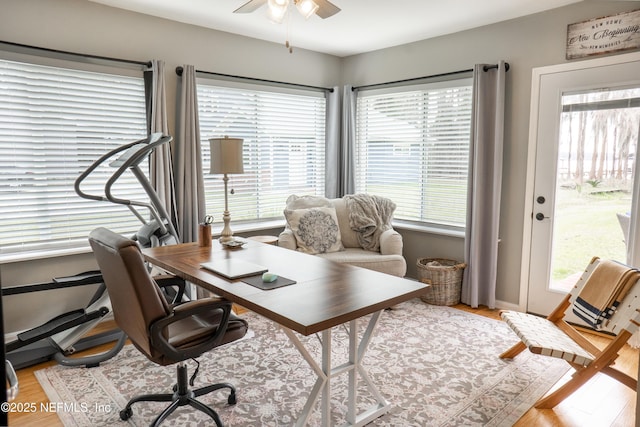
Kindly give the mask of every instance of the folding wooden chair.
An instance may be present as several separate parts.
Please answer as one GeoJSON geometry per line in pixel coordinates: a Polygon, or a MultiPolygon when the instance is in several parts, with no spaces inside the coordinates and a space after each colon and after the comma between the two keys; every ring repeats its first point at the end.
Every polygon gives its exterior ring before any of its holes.
{"type": "MultiPolygon", "coordinates": [[[[570,380],[553,392],[536,403],[535,408],[546,409],[553,408],[599,372],[606,374],[634,390],[637,386],[637,380],[612,367],[620,350],[637,330],[640,323],[640,287],[639,282],[640,274],[637,270],[629,268],[628,276],[630,287],[626,291],[610,318],[603,320],[599,330],[609,332],[615,336],[605,349],[600,350],[576,329],[563,319],[568,309],[578,309],[576,301],[588,280],[598,265],[603,262],[596,257],[589,264],[576,285],[557,308],[546,318],[513,311],[502,311],[501,316],[522,341],[500,355],[500,358],[513,358],[527,348],[533,353],[565,359],[576,371],[570,380]]],[[[600,287],[615,288],[615,283],[597,283],[600,287]]],[[[593,286],[593,279],[589,286],[593,286]]]]}

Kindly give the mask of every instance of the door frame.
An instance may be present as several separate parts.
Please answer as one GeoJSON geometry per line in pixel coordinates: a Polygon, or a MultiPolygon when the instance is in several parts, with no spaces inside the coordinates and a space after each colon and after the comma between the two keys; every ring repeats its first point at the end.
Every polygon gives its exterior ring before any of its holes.
{"type": "Polygon", "coordinates": [[[528,305],[528,299],[532,234],[533,223],[534,191],[537,143],[540,90],[542,76],[546,75],[596,67],[628,63],[640,61],[640,52],[630,53],[548,66],[533,68],[532,75],[528,146],[525,184],[521,268],[518,310],[526,313],[528,305]]]}

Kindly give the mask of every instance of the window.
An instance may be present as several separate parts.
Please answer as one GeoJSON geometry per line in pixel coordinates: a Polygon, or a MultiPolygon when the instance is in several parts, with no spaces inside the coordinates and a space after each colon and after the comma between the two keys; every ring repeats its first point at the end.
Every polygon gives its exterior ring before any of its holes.
{"type": "Polygon", "coordinates": [[[325,133],[325,114],[326,102],[323,92],[287,92],[255,87],[228,87],[207,81],[199,81],[198,90],[199,116],[207,213],[214,216],[216,222],[221,222],[224,208],[224,189],[222,176],[209,174],[210,151],[208,139],[227,136],[243,139],[244,174],[229,175],[229,191],[233,190],[233,194],[229,194],[229,209],[233,222],[244,221],[254,221],[282,218],[286,199],[290,194],[305,195],[324,195],[325,133]]]}
{"type": "MultiPolygon", "coordinates": [[[[134,233],[141,224],[126,207],[79,198],[74,191],[74,179],[96,159],[110,150],[127,142],[142,138],[146,135],[144,88],[141,70],[138,77],[93,72],[4,60],[0,60],[0,258],[25,257],[33,256],[36,251],[48,252],[88,247],[87,236],[94,227],[104,226],[125,234],[134,233]]],[[[133,176],[124,178],[117,194],[129,198],[147,199],[145,194],[133,176]]],[[[101,195],[104,184],[111,171],[105,170],[93,174],[98,180],[87,180],[85,190],[101,195]]]]}
{"type": "Polygon", "coordinates": [[[357,103],[356,152],[356,191],[388,197],[396,203],[395,219],[414,221],[445,228],[457,228],[466,226],[466,200],[472,97],[472,80],[466,79],[440,82],[417,86],[379,90],[359,91],[357,103]]]}

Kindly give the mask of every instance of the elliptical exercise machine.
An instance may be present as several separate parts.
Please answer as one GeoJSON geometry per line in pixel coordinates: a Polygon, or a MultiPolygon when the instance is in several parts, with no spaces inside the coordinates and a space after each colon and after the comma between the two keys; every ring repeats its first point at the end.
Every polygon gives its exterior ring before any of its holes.
{"type": "MultiPolygon", "coordinates": [[[[139,219],[142,224],[140,228],[131,238],[136,241],[144,248],[176,244],[180,242],[178,234],[164,205],[145,174],[140,167],[140,163],[149,158],[153,151],[162,145],[172,142],[171,136],[154,133],[143,139],[126,144],[110,151],[99,158],[76,179],[74,187],[77,194],[81,197],[92,200],[103,201],[125,206],[139,219]],[[113,186],[127,170],[131,171],[147,194],[149,201],[133,200],[118,197],[113,194],[113,186]],[[100,166],[116,156],[118,157],[109,163],[109,167],[117,168],[106,182],[104,188],[104,195],[89,194],[81,190],[82,182],[88,177],[100,166]],[[149,211],[150,219],[145,218],[139,211],[139,207],[149,211]]],[[[170,277],[157,277],[156,281],[163,291],[169,303],[181,302],[185,295],[185,284],[184,280],[172,276],[170,277]]]]}
{"type": "Polygon", "coordinates": [[[140,167],[140,163],[149,157],[158,146],[168,143],[172,140],[172,136],[164,136],[159,133],[154,133],[147,138],[130,143],[117,148],[107,153],[94,162],[91,166],[78,177],[74,187],[77,194],[86,199],[109,202],[125,206],[144,224],[132,238],[138,241],[142,247],[154,247],[178,243],[179,239],[170,217],[148,179],[140,167]],[[129,200],[117,197],[113,194],[113,187],[117,180],[129,169],[142,186],[149,198],[149,202],[129,200]],[[91,195],[81,190],[81,184],[87,177],[101,165],[117,154],[121,155],[108,165],[117,169],[106,182],[104,189],[104,195],[91,195]],[[145,219],[135,207],[147,208],[151,216],[151,220],[145,219]]]}
{"type": "MultiPolygon", "coordinates": [[[[18,334],[16,339],[6,344],[7,360],[17,369],[54,358],[59,363],[65,366],[80,366],[93,367],[115,356],[125,344],[127,337],[121,330],[109,331],[87,337],[83,336],[95,327],[112,309],[100,271],[90,271],[73,276],[56,278],[52,282],[2,289],[2,295],[7,296],[70,287],[100,284],[85,308],[71,311],[57,316],[41,325],[18,334]],[[111,349],[103,353],[84,357],[67,357],[73,353],[111,341],[117,341],[111,349]]],[[[86,199],[108,202],[126,206],[143,224],[133,237],[143,247],[152,247],[179,243],[179,238],[167,212],[140,165],[157,147],[171,141],[173,137],[155,133],[146,138],[126,144],[108,152],[91,164],[75,181],[74,188],[78,195],[86,199]],[[115,183],[127,170],[131,171],[149,197],[149,202],[123,199],[114,195],[112,190],[115,183]],[[108,166],[116,169],[106,182],[104,188],[104,195],[89,194],[81,190],[82,182],[100,166],[117,156],[108,166]],[[135,207],[148,209],[151,219],[146,219],[135,207]]],[[[170,303],[181,301],[184,297],[185,284],[182,279],[173,277],[156,279],[170,303]]]]}
{"type": "MultiPolygon", "coordinates": [[[[140,163],[149,158],[153,151],[162,145],[172,142],[171,136],[154,133],[143,139],[126,144],[110,151],[99,158],[76,179],[74,186],[76,192],[79,196],[90,200],[103,201],[125,206],[139,219],[142,224],[140,228],[131,238],[136,241],[144,248],[176,244],[180,242],[178,234],[164,205],[145,174],[140,167],[140,163]],[[131,171],[147,194],[149,201],[133,200],[121,198],[114,195],[113,190],[114,185],[123,175],[127,170],[131,171]],[[89,194],[81,190],[82,182],[88,177],[100,166],[116,156],[115,160],[110,162],[109,166],[116,169],[106,182],[104,188],[104,195],[89,194]],[[149,211],[150,219],[145,218],[139,211],[139,207],[149,211]]],[[[181,302],[185,295],[185,282],[181,279],[172,276],[167,278],[159,277],[155,279],[170,303],[181,302]]]]}
{"type": "Polygon", "coordinates": [[[82,366],[89,367],[98,366],[102,361],[107,360],[116,355],[125,344],[126,336],[120,331],[107,331],[87,337],[83,337],[86,333],[94,328],[111,310],[110,302],[100,271],[90,271],[73,276],[54,278],[51,282],[4,288],[2,292],[3,297],[64,288],[99,284],[98,288],[90,299],[85,308],[69,311],[53,318],[43,324],[28,330],[18,333],[15,339],[5,344],[6,358],[16,370],[55,358],[58,363],[65,366],[82,366]],[[103,353],[79,358],[67,357],[74,353],[112,341],[116,341],[115,345],[109,350],[103,353]]]}

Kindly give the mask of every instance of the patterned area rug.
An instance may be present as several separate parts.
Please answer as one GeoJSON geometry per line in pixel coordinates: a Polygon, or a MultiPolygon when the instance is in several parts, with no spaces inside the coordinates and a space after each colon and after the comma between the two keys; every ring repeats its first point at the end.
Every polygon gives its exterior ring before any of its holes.
{"type": "MultiPolygon", "coordinates": [[[[399,305],[383,314],[364,362],[373,381],[394,409],[370,424],[377,426],[472,426],[477,425],[510,426],[521,416],[560,378],[568,371],[568,364],[560,360],[523,353],[512,361],[500,360],[498,355],[517,341],[516,336],[501,322],[447,307],[431,306],[417,299],[399,305]]],[[[252,333],[251,337],[211,351],[200,358],[200,368],[195,387],[222,381],[234,383],[238,391],[236,406],[226,405],[227,394],[221,390],[199,398],[214,408],[227,426],[291,426],[301,410],[315,379],[312,371],[278,326],[254,313],[243,315],[249,322],[252,333]]],[[[89,369],[56,366],[35,372],[49,399],[57,405],[59,417],[66,426],[109,426],[126,424],[119,420],[119,412],[130,397],[145,393],[168,392],[175,380],[175,366],[160,367],[150,362],[131,345],[127,345],[117,356],[98,367],[89,369]]],[[[164,424],[182,426],[213,425],[212,420],[188,407],[181,407],[164,424]]],[[[147,426],[167,404],[163,403],[138,403],[133,406],[133,415],[128,425],[147,426]]],[[[339,393],[347,379],[340,378],[333,383],[333,420],[336,426],[344,421],[346,395],[339,393]]],[[[346,350],[346,332],[336,327],[333,340],[334,364],[346,350]]],[[[313,354],[319,355],[320,345],[316,335],[302,338],[313,354]]],[[[308,425],[319,425],[319,411],[317,406],[308,425]]],[[[371,396],[364,386],[360,393],[364,405],[371,396]]],[[[195,363],[189,361],[189,375],[195,370],[195,363]]],[[[366,322],[359,322],[363,329],[366,322]]]]}

